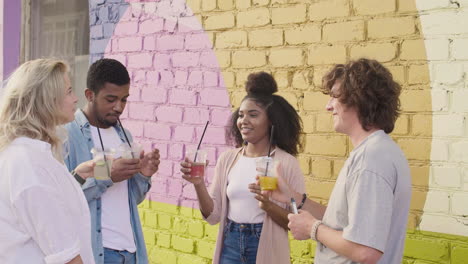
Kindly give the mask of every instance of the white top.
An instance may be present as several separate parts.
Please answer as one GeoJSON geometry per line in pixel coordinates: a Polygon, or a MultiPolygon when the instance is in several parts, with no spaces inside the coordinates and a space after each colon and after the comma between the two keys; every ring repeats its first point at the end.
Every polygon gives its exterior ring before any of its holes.
{"type": "Polygon", "coordinates": [[[255,182],[256,174],[257,176],[255,158],[250,157],[246,157],[242,155],[232,168],[228,175],[227,196],[229,201],[228,218],[233,221],[239,223],[263,223],[265,212],[259,206],[259,201],[255,199],[255,194],[249,191],[248,185],[255,182]]]}
{"type": "MultiPolygon", "coordinates": [[[[370,135],[352,151],[339,175],[329,201],[323,220],[326,225],[336,230],[342,230],[344,239],[376,249],[384,253],[378,263],[383,264],[401,263],[411,194],[411,180],[409,166],[404,154],[395,142],[384,132],[384,131],[380,130],[370,135]]],[[[318,242],[314,262],[318,264],[329,263],[348,264],[354,262],[339,255],[318,242]]]]}
{"type": "Polygon", "coordinates": [[[51,151],[51,145],[45,142],[24,137],[16,139],[0,153],[0,263],[66,263],[78,255],[80,255],[84,263],[95,263],[91,246],[91,232],[90,215],[87,203],[80,186],[68,171],[66,167],[55,159],[51,151]]]}
{"type": "MultiPolygon", "coordinates": [[[[101,220],[102,229],[101,229],[103,240],[103,247],[118,250],[126,250],[132,253],[136,251],[136,246],[134,240],[130,217],[130,211],[128,195],[128,181],[125,180],[120,182],[115,183],[105,191],[101,198],[102,207],[101,220]]],[[[117,149],[122,142],[116,130],[112,127],[105,129],[100,128],[100,131],[103,143],[105,149],[112,148],[117,149]]],[[[96,127],[90,125],[94,146],[101,149],[101,145],[96,127]]]]}

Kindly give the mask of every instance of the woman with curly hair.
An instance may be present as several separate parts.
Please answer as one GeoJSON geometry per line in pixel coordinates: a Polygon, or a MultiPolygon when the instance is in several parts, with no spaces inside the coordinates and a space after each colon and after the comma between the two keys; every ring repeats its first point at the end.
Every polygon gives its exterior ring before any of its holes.
{"type": "Polygon", "coordinates": [[[211,224],[219,224],[219,229],[213,263],[230,264],[238,263],[259,264],[281,264],[290,263],[289,244],[287,230],[287,224],[288,204],[270,200],[257,189],[255,184],[257,172],[256,171],[255,158],[270,156],[275,160],[281,161],[281,166],[277,169],[283,172],[286,181],[297,192],[305,192],[304,180],[298,161],[294,156],[298,154],[298,148],[302,125],[301,120],[296,111],[283,97],[275,94],[278,90],[276,82],[270,74],[263,72],[249,74],[246,86],[247,95],[242,101],[241,106],[232,113],[230,132],[237,148],[224,152],[217,161],[214,178],[209,191],[205,185],[203,177],[190,177],[190,163],[187,159],[181,163],[183,178],[190,182],[194,185],[198,198],[201,212],[206,221],[211,224]],[[274,125],[273,139],[270,139],[271,130],[274,125]],[[270,141],[273,142],[270,153],[270,141]]]}

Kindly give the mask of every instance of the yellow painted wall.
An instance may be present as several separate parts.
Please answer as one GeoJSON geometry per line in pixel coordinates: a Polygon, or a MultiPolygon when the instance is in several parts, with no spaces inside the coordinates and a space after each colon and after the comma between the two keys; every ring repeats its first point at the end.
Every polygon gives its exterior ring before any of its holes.
{"type": "MultiPolygon", "coordinates": [[[[298,157],[305,176],[309,197],[326,204],[337,176],[352,147],[347,137],[334,132],[331,116],[324,110],[328,97],[320,93],[321,77],[334,63],[342,63],[362,56],[379,60],[387,66],[404,89],[401,97],[402,111],[392,136],[405,152],[411,167],[413,189],[404,263],[468,263],[468,243],[464,202],[468,200],[468,154],[463,154],[468,144],[467,117],[468,107],[463,106],[463,101],[468,99],[467,87],[468,57],[462,46],[467,43],[468,5],[467,1],[423,0],[188,0],[187,5],[191,11],[184,16],[196,18],[210,39],[222,72],[222,81],[228,91],[232,108],[237,107],[245,94],[244,83],[248,74],[255,71],[270,71],[277,80],[281,94],[297,109],[304,122],[304,148],[298,157]]],[[[181,196],[180,206],[147,200],[140,207],[151,263],[210,263],[218,227],[209,225],[201,219],[198,210],[188,207],[192,203],[184,203],[181,196]]],[[[309,241],[300,242],[291,240],[293,263],[312,263],[315,245],[309,241]]],[[[151,13],[166,1],[143,3],[131,0],[131,14],[145,11],[151,13]]]]}

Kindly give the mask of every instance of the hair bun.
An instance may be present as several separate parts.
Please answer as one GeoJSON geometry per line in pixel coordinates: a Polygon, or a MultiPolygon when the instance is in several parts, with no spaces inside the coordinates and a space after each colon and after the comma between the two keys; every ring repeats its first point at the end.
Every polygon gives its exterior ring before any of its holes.
{"type": "Polygon", "coordinates": [[[246,83],[246,90],[247,94],[268,96],[278,91],[277,83],[276,82],[271,74],[264,72],[256,72],[258,73],[253,73],[249,75],[246,83]]]}

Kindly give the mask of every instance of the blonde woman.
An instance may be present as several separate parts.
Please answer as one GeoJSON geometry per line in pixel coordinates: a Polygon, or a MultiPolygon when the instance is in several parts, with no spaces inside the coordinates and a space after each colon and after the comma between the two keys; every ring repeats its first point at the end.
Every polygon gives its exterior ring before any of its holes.
{"type": "MultiPolygon", "coordinates": [[[[58,126],[73,121],[77,100],[70,83],[67,64],[61,61],[52,59],[39,59],[24,63],[11,75],[4,89],[0,110],[0,263],[94,263],[91,247],[90,230],[90,216],[86,201],[79,185],[64,165],[61,147],[63,143],[58,126]]],[[[92,175],[93,162],[81,164],[76,170],[83,178],[92,175]]]]}

